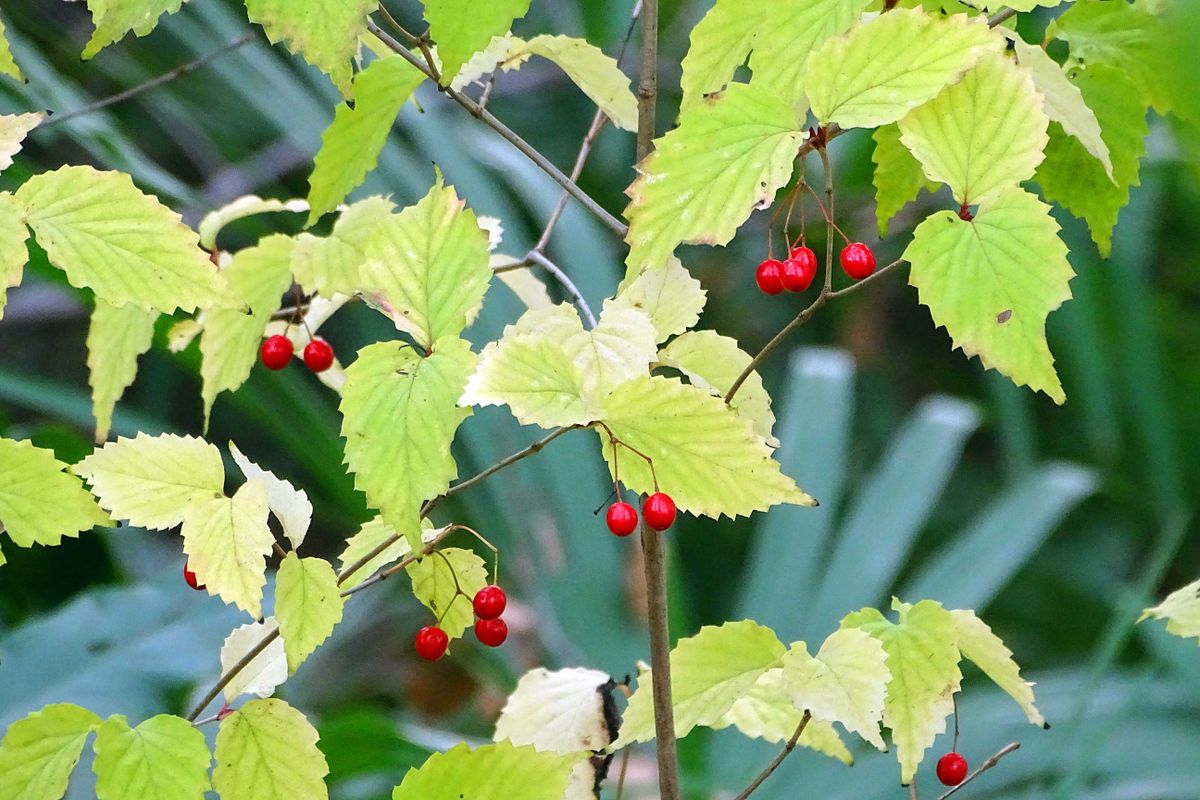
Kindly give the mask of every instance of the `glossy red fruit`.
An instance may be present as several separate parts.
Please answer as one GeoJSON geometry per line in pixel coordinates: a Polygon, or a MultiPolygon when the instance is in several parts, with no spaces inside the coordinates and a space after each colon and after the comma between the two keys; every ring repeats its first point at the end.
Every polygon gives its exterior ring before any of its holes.
{"type": "Polygon", "coordinates": [[[782,272],[782,281],[784,288],[791,292],[803,292],[810,286],[817,272],[817,264],[815,254],[807,246],[793,249],[790,257],[784,262],[782,272]]]}
{"type": "Polygon", "coordinates": [[[789,254],[789,260],[800,262],[808,271],[814,274],[816,273],[818,266],[817,256],[813,250],[806,246],[793,247],[789,254]]]}
{"type": "Polygon", "coordinates": [[[437,626],[425,626],[417,633],[414,645],[418,656],[428,661],[436,661],[444,655],[448,647],[449,639],[447,634],[437,626]]]}
{"type": "Polygon", "coordinates": [[[261,346],[260,355],[262,362],[269,370],[280,370],[287,366],[294,353],[294,347],[292,343],[285,335],[274,335],[264,340],[261,346]]]}
{"type": "Polygon", "coordinates": [[[199,583],[198,579],[194,572],[191,571],[187,562],[186,561],[183,570],[183,575],[188,586],[195,590],[204,590],[205,586],[199,583]]]}
{"type": "Polygon", "coordinates": [[[323,339],[313,339],[306,346],[303,352],[303,359],[307,367],[314,373],[320,373],[326,370],[333,364],[334,354],[332,347],[323,339]]]}
{"type": "Polygon", "coordinates": [[[624,501],[615,503],[608,508],[606,515],[606,521],[609,529],[614,535],[623,537],[629,535],[638,527],[638,516],[634,507],[624,501]]]}
{"type": "Polygon", "coordinates": [[[863,243],[851,243],[844,248],[840,257],[841,266],[848,276],[856,280],[861,280],[874,273],[876,265],[875,257],[871,249],[863,243]]]}
{"type": "Polygon", "coordinates": [[[962,783],[968,773],[968,765],[966,759],[960,754],[956,752],[951,752],[942,756],[937,763],[936,772],[938,778],[941,783],[949,787],[957,786],[962,783]]]}
{"type": "Polygon", "coordinates": [[[481,619],[475,622],[474,628],[477,639],[483,644],[489,647],[498,647],[503,644],[509,632],[506,623],[501,619],[496,619],[481,619]]]}
{"type": "Polygon", "coordinates": [[[782,281],[783,264],[775,259],[766,259],[756,269],[756,282],[760,290],[768,295],[777,295],[784,291],[784,285],[782,281]]]}
{"type": "Polygon", "coordinates": [[[648,497],[643,505],[642,514],[648,526],[656,531],[664,531],[672,525],[676,516],[676,505],[670,496],[662,492],[656,492],[648,497]]]}
{"type": "Polygon", "coordinates": [[[498,618],[504,612],[507,602],[506,593],[497,585],[488,585],[478,591],[473,600],[474,613],[480,620],[492,620],[498,618]]]}

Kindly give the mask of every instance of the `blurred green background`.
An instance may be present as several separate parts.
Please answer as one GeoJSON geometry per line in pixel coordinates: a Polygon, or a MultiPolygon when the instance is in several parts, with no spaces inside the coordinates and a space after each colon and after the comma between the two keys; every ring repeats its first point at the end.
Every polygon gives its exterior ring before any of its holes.
{"type": "MultiPolygon", "coordinates": [[[[1050,318],[1049,337],[1069,400],[1065,408],[1016,388],[953,351],[900,273],[827,308],[762,370],[775,399],[784,468],[823,503],[817,510],[787,508],[731,524],[686,519],[672,531],[672,635],[688,636],[704,624],[750,616],[775,627],[785,640],[824,638],[844,613],[898,596],[976,608],[1017,654],[1053,727],[1048,733],[1023,725],[1019,710],[968,669],[961,708],[962,750],[974,764],[1017,737],[1024,747],[969,790],[974,796],[1014,798],[1200,798],[1200,651],[1151,624],[1133,625],[1142,606],[1200,574],[1194,509],[1200,506],[1200,291],[1197,171],[1181,154],[1200,152],[1190,132],[1155,118],[1140,187],[1120,219],[1111,260],[1101,261],[1081,223],[1061,215],[1075,270],[1074,300],[1050,318]]],[[[426,616],[398,580],[358,597],[331,641],[280,692],[315,717],[330,761],[332,795],[346,799],[387,797],[407,766],[462,736],[483,739],[517,677],[532,665],[587,665],[624,677],[649,650],[636,612],[641,594],[636,548],[610,537],[592,511],[607,495],[602,465],[590,436],[575,433],[442,508],[438,518],[471,523],[503,547],[502,578],[515,600],[512,643],[496,653],[467,645],[434,666],[414,661],[410,640],[426,616]]],[[[239,620],[218,601],[185,589],[179,538],[127,529],[90,534],[55,549],[4,550],[11,563],[0,572],[0,728],[44,703],[69,700],[136,718],[185,709],[217,675],[219,643],[239,620]]],[[[306,195],[306,176],[339,97],[322,75],[259,37],[190,74],[125,102],[36,130],[0,186],[10,190],[31,173],[73,162],[124,170],[195,223],[207,211],[248,192],[282,198],[306,195]]],[[[27,86],[0,82],[0,112],[76,110],[234,41],[250,28],[236,2],[195,0],[144,39],[128,39],[85,64],[78,57],[92,29],[83,3],[45,1],[2,9],[27,86]]],[[[83,347],[90,301],[37,257],[0,323],[0,433],[52,447],[69,462],[90,452],[92,424],[83,347]]],[[[425,87],[404,111],[377,169],[360,193],[390,193],[403,205],[421,197],[439,166],[476,211],[504,220],[506,254],[524,254],[559,196],[555,186],[507,144],[425,87]]],[[[217,401],[210,434],[305,488],[317,508],[309,553],[334,557],[368,512],[343,470],[336,396],[293,366],[279,375],[257,371],[242,390],[217,401]]],[[[754,352],[797,312],[801,298],[763,298],[753,286],[753,269],[766,247],[765,215],[758,215],[728,249],[686,249],[682,257],[710,293],[701,327],[720,330],[754,352]]],[[[561,166],[569,166],[593,113],[585,97],[548,63],[532,63],[497,80],[491,109],[561,166]]],[[[118,410],[113,432],[200,432],[198,351],[170,355],[159,341],[118,410]]],[[[864,752],[854,768],[799,752],[756,797],[903,797],[893,757],[864,752]]],[[[680,745],[691,798],[733,796],[767,761],[776,746],[699,730],[680,745]]],[[[619,243],[572,203],[548,251],[595,305],[613,291],[621,269],[619,243]]],[[[517,32],[564,32],[618,51],[632,1],[537,0],[517,32]]],[[[869,136],[847,135],[834,145],[842,229],[875,245],[869,136]]],[[[505,412],[489,409],[468,420],[455,447],[466,476],[532,440],[505,412]]],[[[632,176],[632,136],[607,128],[580,183],[613,211],[632,176]]],[[[664,2],[662,47],[663,129],[675,115],[679,67],[690,30],[709,2],[664,2]]],[[[352,305],[324,330],[342,356],[394,331],[381,316],[352,305]]],[[[494,337],[522,308],[499,284],[469,334],[478,344],[494,337]]],[[[923,195],[876,248],[885,261],[900,254],[916,221],[951,201],[923,195]]],[[[240,223],[223,234],[224,247],[239,248],[272,230],[295,232],[302,219],[279,214],[240,223]]],[[[653,793],[649,748],[637,751],[629,772],[634,797],[653,793]]],[[[418,29],[416,4],[395,1],[392,12],[418,29]]],[[[87,773],[80,771],[71,796],[88,797],[87,773]]]]}

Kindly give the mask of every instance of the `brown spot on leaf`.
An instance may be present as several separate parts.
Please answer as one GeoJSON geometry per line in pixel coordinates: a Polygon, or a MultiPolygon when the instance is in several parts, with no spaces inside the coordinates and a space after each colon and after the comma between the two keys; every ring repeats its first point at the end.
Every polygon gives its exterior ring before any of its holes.
{"type": "Polygon", "coordinates": [[[997,315],[996,320],[997,324],[1004,324],[1008,322],[1013,316],[1013,311],[1010,309],[1008,309],[1003,311],[997,315]]]}

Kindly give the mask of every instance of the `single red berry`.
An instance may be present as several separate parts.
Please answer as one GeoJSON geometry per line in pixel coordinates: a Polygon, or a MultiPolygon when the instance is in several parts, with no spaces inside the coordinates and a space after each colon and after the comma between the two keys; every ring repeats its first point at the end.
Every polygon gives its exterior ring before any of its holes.
{"type": "Polygon", "coordinates": [[[773,259],[766,259],[758,267],[756,273],[756,282],[761,291],[768,295],[778,295],[785,289],[782,281],[783,263],[773,259]]]}
{"type": "Polygon", "coordinates": [[[505,592],[497,585],[488,585],[478,591],[473,600],[473,606],[475,614],[481,620],[492,620],[498,618],[506,608],[507,600],[505,592]]]}
{"type": "Polygon", "coordinates": [[[647,525],[654,530],[661,532],[669,528],[674,522],[676,515],[676,505],[670,496],[662,492],[656,492],[648,497],[643,505],[642,513],[647,525]]]}
{"type": "Polygon", "coordinates": [[[638,516],[634,507],[628,503],[622,501],[613,504],[608,509],[606,515],[606,521],[609,529],[614,535],[623,537],[629,535],[638,527],[638,516]]]}
{"type": "Polygon", "coordinates": [[[936,772],[939,781],[944,785],[952,787],[961,784],[967,775],[968,767],[966,759],[960,754],[956,752],[951,752],[942,756],[937,763],[936,772]]]}
{"type": "Polygon", "coordinates": [[[817,272],[815,257],[811,255],[812,251],[807,248],[796,248],[810,253],[811,260],[802,256],[798,258],[790,258],[783,263],[782,282],[785,288],[791,292],[804,292],[811,284],[817,272]]]}
{"type": "Polygon", "coordinates": [[[817,270],[818,266],[817,256],[813,250],[806,246],[793,247],[789,254],[789,260],[798,261],[809,272],[815,274],[817,270]]]}
{"type": "Polygon", "coordinates": [[[194,590],[204,590],[205,586],[199,583],[198,579],[194,572],[190,570],[189,563],[186,561],[183,570],[183,575],[187,584],[194,590]]]}
{"type": "Polygon", "coordinates": [[[307,367],[314,373],[320,373],[326,370],[333,364],[334,354],[332,347],[323,339],[312,339],[306,346],[303,352],[303,359],[307,367]]]}
{"type": "Polygon", "coordinates": [[[435,661],[441,658],[446,652],[449,642],[448,635],[437,626],[426,626],[419,630],[415,639],[415,649],[418,656],[428,661],[435,661]]]}
{"type": "Polygon", "coordinates": [[[476,636],[481,643],[489,647],[498,647],[503,644],[508,634],[507,624],[500,618],[495,619],[481,619],[475,622],[474,628],[476,636]]]}
{"type": "Polygon", "coordinates": [[[871,249],[863,243],[851,243],[846,246],[841,253],[840,259],[842,267],[848,276],[856,280],[861,280],[874,273],[876,265],[875,257],[871,249]]]}
{"type": "Polygon", "coordinates": [[[262,362],[269,370],[280,370],[287,366],[294,353],[294,347],[292,343],[285,335],[274,335],[264,340],[261,346],[260,354],[262,362]]]}

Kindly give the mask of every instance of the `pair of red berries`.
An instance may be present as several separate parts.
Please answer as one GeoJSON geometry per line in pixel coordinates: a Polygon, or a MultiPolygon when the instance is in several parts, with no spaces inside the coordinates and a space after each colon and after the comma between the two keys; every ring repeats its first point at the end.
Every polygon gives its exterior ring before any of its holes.
{"type": "MultiPolygon", "coordinates": [[[[759,265],[756,272],[756,282],[761,291],[769,295],[777,295],[786,290],[792,292],[803,292],[811,285],[817,270],[816,254],[809,248],[802,246],[792,249],[787,260],[781,262],[769,258],[759,265]]],[[[862,280],[874,273],[876,265],[874,253],[865,243],[849,243],[841,252],[840,263],[845,273],[854,280],[862,280]]]]}
{"type": "MultiPolygon", "coordinates": [[[[659,532],[667,530],[674,522],[676,515],[676,507],[672,498],[664,492],[656,492],[648,497],[643,504],[642,515],[648,527],[659,532]]],[[[622,500],[610,506],[606,514],[606,520],[609,530],[616,536],[624,537],[632,533],[638,527],[638,513],[632,505],[622,500]]]]}
{"type": "Polygon", "coordinates": [[[952,787],[957,786],[962,783],[968,773],[968,765],[966,759],[960,754],[953,751],[942,756],[937,763],[936,772],[939,781],[944,785],[952,787]]]}
{"type": "MultiPolygon", "coordinates": [[[[477,618],[474,628],[477,639],[487,647],[498,647],[504,643],[508,634],[508,627],[501,617],[507,605],[506,593],[498,586],[490,585],[484,587],[477,592],[473,600],[473,609],[477,618]]],[[[414,644],[417,655],[426,661],[436,661],[444,655],[448,647],[449,637],[439,626],[434,625],[424,627],[417,633],[414,644]]]]}
{"type": "MultiPolygon", "coordinates": [[[[294,346],[288,337],[276,334],[264,340],[260,350],[261,362],[270,370],[280,370],[287,366],[294,354],[294,346]]],[[[325,340],[314,338],[306,346],[303,352],[304,363],[313,373],[320,373],[330,368],[334,360],[334,353],[332,348],[325,340]]]]}

